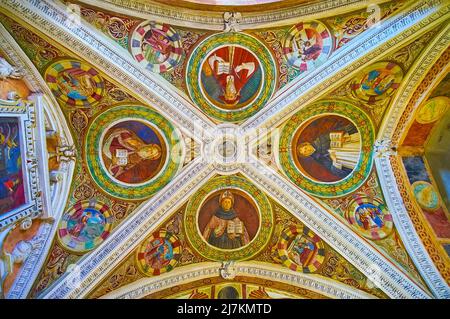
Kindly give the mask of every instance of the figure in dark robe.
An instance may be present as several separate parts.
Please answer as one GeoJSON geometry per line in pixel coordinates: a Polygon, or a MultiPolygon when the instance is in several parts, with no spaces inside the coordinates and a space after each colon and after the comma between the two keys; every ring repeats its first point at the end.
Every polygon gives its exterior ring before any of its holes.
{"type": "Polygon", "coordinates": [[[234,249],[242,247],[246,245],[250,242],[247,230],[243,222],[238,217],[233,207],[234,203],[234,197],[231,192],[227,190],[221,196],[219,200],[220,207],[217,210],[208,223],[203,233],[203,238],[210,244],[218,248],[225,249],[234,249]]]}

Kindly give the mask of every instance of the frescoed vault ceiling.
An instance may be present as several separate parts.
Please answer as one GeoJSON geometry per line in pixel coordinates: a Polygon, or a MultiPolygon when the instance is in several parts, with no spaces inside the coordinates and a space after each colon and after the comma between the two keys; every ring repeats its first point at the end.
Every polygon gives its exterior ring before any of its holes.
{"type": "Polygon", "coordinates": [[[7,298],[230,298],[253,299],[288,298],[450,298],[449,115],[450,4],[446,1],[359,1],[355,0],[291,1],[226,1],[150,1],[132,0],[56,1],[0,0],[0,55],[4,74],[0,79],[0,154],[11,154],[0,162],[0,255],[3,268],[0,293],[7,298]],[[20,161],[26,140],[17,138],[20,126],[10,114],[35,107],[42,123],[29,129],[43,154],[20,161]],[[36,164],[40,186],[33,212],[16,213],[30,200],[27,183],[36,164]]]}

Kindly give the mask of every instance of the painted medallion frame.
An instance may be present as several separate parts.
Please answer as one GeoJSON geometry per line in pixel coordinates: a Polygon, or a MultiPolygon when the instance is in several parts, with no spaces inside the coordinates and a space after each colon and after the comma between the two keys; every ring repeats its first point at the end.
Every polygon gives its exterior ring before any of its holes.
{"type": "Polygon", "coordinates": [[[347,102],[341,101],[323,101],[313,104],[298,112],[288,120],[282,129],[278,149],[278,154],[279,164],[283,171],[288,177],[292,181],[300,188],[313,195],[321,197],[338,197],[353,192],[363,184],[370,174],[373,164],[373,147],[375,139],[375,131],[370,117],[363,111],[359,108],[347,102]],[[293,153],[296,149],[292,144],[297,131],[312,120],[327,115],[334,115],[348,119],[357,129],[359,133],[361,146],[359,159],[355,167],[349,175],[342,179],[334,182],[320,182],[304,174],[297,166],[293,153]]]}
{"type": "Polygon", "coordinates": [[[179,64],[183,55],[183,49],[181,41],[181,37],[172,27],[167,24],[162,24],[151,21],[145,21],[140,24],[132,31],[129,44],[131,53],[136,61],[147,70],[156,73],[163,73],[171,70],[179,64]],[[157,41],[161,41],[158,37],[150,40],[153,41],[147,41],[146,36],[149,32],[153,34],[153,32],[158,33],[159,36],[169,41],[169,43],[165,42],[160,44],[168,54],[164,61],[160,61],[160,63],[153,63],[147,60],[147,59],[142,51],[143,44],[149,45],[153,42],[157,41]]]}
{"type": "Polygon", "coordinates": [[[280,261],[284,266],[294,271],[306,273],[313,273],[320,269],[324,262],[326,253],[325,250],[325,245],[321,238],[305,226],[299,226],[293,225],[283,230],[278,241],[276,246],[274,247],[276,259],[280,261]],[[295,262],[290,255],[290,245],[299,235],[308,238],[309,243],[313,244],[317,251],[306,266],[295,262]]]}
{"type": "Polygon", "coordinates": [[[326,61],[333,51],[334,47],[334,39],[326,25],[321,22],[312,20],[298,23],[287,32],[283,45],[283,55],[289,67],[291,67],[302,73],[304,72],[313,70],[326,61]],[[304,35],[305,39],[304,40],[301,36],[302,42],[312,42],[314,38],[314,44],[310,43],[308,47],[303,49],[299,47],[298,42],[296,38],[300,35],[304,35]],[[303,58],[294,56],[299,52],[301,52],[303,58]]]}
{"type": "MultiPolygon", "coordinates": [[[[203,40],[192,52],[188,60],[185,72],[187,88],[189,94],[194,103],[205,113],[209,116],[217,120],[229,122],[236,122],[244,120],[255,114],[265,106],[273,94],[277,84],[277,68],[276,63],[271,52],[264,44],[254,37],[245,33],[227,32],[212,35],[203,40]],[[252,96],[244,105],[238,104],[239,108],[229,108],[215,102],[208,94],[202,80],[204,77],[203,66],[208,64],[209,59],[220,50],[226,49],[230,52],[234,49],[244,51],[254,63],[252,70],[254,70],[255,65],[261,69],[260,82],[252,96]]],[[[222,65],[220,73],[227,67],[230,69],[230,63],[233,70],[237,69],[232,62],[221,59],[222,65]]],[[[239,67],[243,70],[246,64],[242,63],[239,67]]],[[[225,58],[229,60],[232,58],[225,58]]]]}
{"type": "Polygon", "coordinates": [[[233,260],[236,261],[249,259],[257,254],[268,244],[273,231],[274,219],[271,205],[267,196],[249,181],[241,177],[233,176],[221,176],[213,178],[209,181],[199,190],[194,194],[188,203],[185,214],[184,223],[185,231],[189,242],[196,252],[204,257],[212,260],[221,261],[233,260]],[[235,190],[252,198],[257,207],[259,216],[259,223],[257,232],[249,243],[239,248],[227,249],[219,248],[208,243],[203,237],[198,225],[199,213],[204,203],[215,193],[228,190],[231,191],[235,190]]]}
{"type": "Polygon", "coordinates": [[[179,146],[182,141],[181,136],[177,129],[166,119],[161,115],[155,111],[145,106],[128,104],[124,104],[112,108],[98,115],[92,122],[86,134],[85,153],[86,162],[90,173],[93,179],[98,186],[109,194],[115,197],[128,200],[139,200],[147,198],[164,187],[175,175],[182,166],[184,155],[184,148],[179,146]],[[104,141],[104,137],[108,130],[118,124],[126,121],[131,122],[139,122],[158,131],[165,144],[165,162],[156,175],[147,180],[137,183],[127,183],[114,178],[104,164],[102,157],[102,152],[104,141]],[[128,114],[125,119],[123,114],[128,114]]]}
{"type": "Polygon", "coordinates": [[[354,194],[352,200],[349,204],[344,216],[348,222],[356,232],[371,240],[378,240],[383,239],[390,235],[394,227],[393,218],[386,205],[380,198],[370,198],[363,194],[354,194]],[[373,224],[364,229],[362,218],[357,216],[357,211],[360,209],[364,209],[369,213],[365,219],[373,224]],[[371,214],[370,215],[369,211],[376,212],[371,214]],[[377,224],[382,223],[381,227],[377,224]]]}
{"type": "Polygon", "coordinates": [[[399,87],[404,75],[402,68],[395,63],[388,61],[380,61],[382,62],[377,62],[366,67],[356,75],[349,85],[352,92],[353,97],[361,101],[370,105],[379,103],[392,96],[399,87]],[[390,81],[386,83],[387,80],[391,80],[390,81]]]}

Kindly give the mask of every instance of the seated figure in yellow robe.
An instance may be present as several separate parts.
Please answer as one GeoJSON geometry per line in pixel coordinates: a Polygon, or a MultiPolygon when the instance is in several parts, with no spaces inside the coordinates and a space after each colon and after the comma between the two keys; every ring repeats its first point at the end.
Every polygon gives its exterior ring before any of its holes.
{"type": "Polygon", "coordinates": [[[249,236],[246,228],[243,222],[238,218],[236,213],[233,208],[234,204],[234,197],[231,192],[227,190],[221,196],[219,200],[220,207],[219,207],[206,226],[203,232],[204,239],[210,244],[216,247],[224,249],[234,249],[242,247],[249,243],[249,236]]]}

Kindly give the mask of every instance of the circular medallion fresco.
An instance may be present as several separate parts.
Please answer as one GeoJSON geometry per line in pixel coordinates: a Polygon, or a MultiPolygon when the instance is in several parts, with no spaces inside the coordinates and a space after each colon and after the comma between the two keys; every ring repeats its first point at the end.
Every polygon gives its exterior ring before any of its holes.
{"type": "Polygon", "coordinates": [[[103,96],[105,84],[102,78],[97,71],[89,65],[83,62],[72,60],[61,60],[50,65],[46,71],[44,77],[52,92],[58,100],[62,102],[64,106],[87,108],[92,106],[99,102],[103,96]]]}
{"type": "Polygon", "coordinates": [[[180,35],[167,24],[159,24],[154,22],[146,21],[136,27],[130,39],[130,44],[131,52],[136,61],[140,63],[145,68],[150,71],[157,73],[161,73],[166,72],[172,69],[180,62],[183,52],[180,35]]]}
{"type": "Polygon", "coordinates": [[[443,116],[443,115],[447,110],[450,103],[450,99],[444,96],[440,96],[431,99],[421,106],[418,111],[416,117],[416,121],[421,124],[426,124],[431,123],[436,121],[443,116]]]}
{"type": "Polygon", "coordinates": [[[186,69],[186,81],[189,94],[193,101],[208,115],[218,120],[234,122],[244,120],[259,111],[268,101],[274,92],[276,84],[276,66],[270,51],[261,43],[250,35],[239,33],[228,32],[213,35],[207,38],[194,49],[189,59],[186,69]]]}
{"type": "Polygon", "coordinates": [[[58,237],[61,244],[69,250],[78,253],[86,252],[96,247],[108,237],[112,227],[113,219],[108,206],[95,200],[91,200],[89,201],[79,201],[67,212],[63,216],[58,229],[58,237]]]}
{"type": "Polygon", "coordinates": [[[325,25],[317,21],[312,21],[310,22],[303,22],[296,25],[290,29],[285,40],[283,50],[284,55],[289,65],[297,69],[302,72],[307,71],[311,71],[321,64],[325,62],[332,51],[333,47],[333,39],[325,25]]]}
{"type": "Polygon", "coordinates": [[[393,220],[391,215],[382,201],[364,196],[360,196],[358,195],[352,200],[346,213],[345,217],[352,227],[360,234],[369,239],[374,240],[383,239],[391,233],[393,226],[393,220]]]}
{"type": "Polygon", "coordinates": [[[351,89],[354,96],[364,102],[372,104],[391,96],[397,88],[398,88],[403,77],[403,72],[399,65],[391,62],[379,62],[365,68],[362,72],[359,73],[351,83],[351,89]]]}
{"type": "Polygon", "coordinates": [[[417,181],[412,184],[412,190],[415,198],[420,207],[425,210],[431,212],[435,211],[441,207],[440,199],[438,194],[432,184],[424,181],[417,181]]]}
{"type": "Polygon", "coordinates": [[[355,190],[364,182],[370,172],[372,165],[372,148],[375,136],[373,127],[370,118],[358,108],[345,102],[339,102],[324,101],[312,105],[300,111],[289,120],[284,127],[281,134],[279,148],[279,155],[281,167],[289,178],[301,188],[312,194],[323,197],[331,197],[342,196],[355,190]]]}
{"type": "Polygon", "coordinates": [[[197,252],[206,258],[219,261],[232,260],[242,260],[250,258],[258,253],[269,241],[273,226],[273,218],[271,205],[267,197],[252,184],[243,178],[232,176],[222,176],[210,180],[207,184],[194,194],[187,206],[184,224],[187,236],[191,244],[197,252]]]}
{"type": "Polygon", "coordinates": [[[276,247],[277,251],[277,259],[279,259],[283,265],[292,270],[307,273],[312,273],[317,271],[323,263],[325,258],[325,250],[323,241],[319,237],[306,227],[293,226],[284,230],[280,236],[280,238],[276,247]]]}
{"type": "Polygon", "coordinates": [[[89,128],[86,137],[86,147],[85,152],[88,169],[94,180],[101,188],[115,197],[132,200],[147,198],[163,187],[173,178],[180,166],[183,151],[175,146],[180,142],[179,134],[167,120],[156,112],[146,107],[134,105],[121,105],[110,109],[96,117],[89,128]]]}
{"type": "Polygon", "coordinates": [[[138,268],[145,276],[155,276],[172,270],[176,265],[181,256],[181,251],[182,247],[180,241],[176,236],[165,230],[160,230],[152,234],[138,249],[136,253],[136,257],[138,268]]]}

